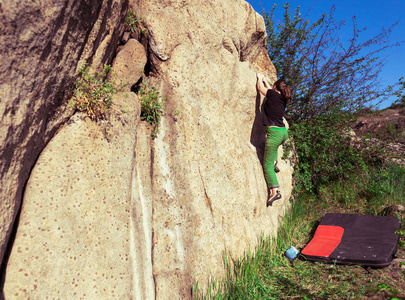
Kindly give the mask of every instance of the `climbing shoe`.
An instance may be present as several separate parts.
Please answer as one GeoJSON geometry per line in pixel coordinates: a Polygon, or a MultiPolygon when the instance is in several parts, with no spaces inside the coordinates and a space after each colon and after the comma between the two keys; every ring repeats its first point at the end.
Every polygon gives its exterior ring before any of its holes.
{"type": "Polygon", "coordinates": [[[282,196],[280,192],[278,190],[275,195],[267,200],[267,207],[270,206],[272,206],[273,202],[282,198],[282,196]]]}

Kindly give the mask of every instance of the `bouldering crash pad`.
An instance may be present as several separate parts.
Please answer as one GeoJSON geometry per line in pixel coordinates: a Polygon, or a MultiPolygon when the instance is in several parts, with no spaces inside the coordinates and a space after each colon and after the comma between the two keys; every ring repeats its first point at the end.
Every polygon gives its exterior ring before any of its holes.
{"type": "Polygon", "coordinates": [[[350,214],[328,213],[323,216],[313,238],[302,251],[301,253],[308,261],[319,261],[340,264],[354,264],[373,267],[385,267],[390,264],[396,252],[399,239],[399,235],[395,233],[401,227],[401,223],[397,218],[389,216],[379,216],[350,214]]]}

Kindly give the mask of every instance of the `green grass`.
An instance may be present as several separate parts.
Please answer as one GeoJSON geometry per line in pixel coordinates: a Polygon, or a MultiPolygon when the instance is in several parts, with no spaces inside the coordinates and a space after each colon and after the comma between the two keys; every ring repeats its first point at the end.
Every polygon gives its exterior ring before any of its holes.
{"type": "MultiPolygon", "coordinates": [[[[229,257],[224,257],[227,273],[224,279],[213,279],[208,287],[201,287],[196,283],[194,287],[194,299],[367,299],[377,295],[386,299],[395,299],[401,295],[405,297],[405,280],[404,275],[400,269],[385,268],[368,270],[359,266],[341,266],[330,264],[308,262],[301,259],[294,260],[293,264],[285,258],[284,252],[292,245],[301,250],[310,240],[323,214],[330,212],[341,212],[367,214],[379,214],[385,207],[395,204],[405,204],[405,168],[397,165],[385,165],[383,166],[368,166],[359,173],[351,175],[346,181],[333,182],[320,188],[318,194],[303,193],[299,195],[281,224],[276,238],[263,239],[253,253],[248,253],[237,261],[229,261],[229,257]]],[[[404,255],[405,251],[400,247],[397,255],[404,255]]],[[[400,235],[404,236],[405,232],[402,228],[400,235]]]]}

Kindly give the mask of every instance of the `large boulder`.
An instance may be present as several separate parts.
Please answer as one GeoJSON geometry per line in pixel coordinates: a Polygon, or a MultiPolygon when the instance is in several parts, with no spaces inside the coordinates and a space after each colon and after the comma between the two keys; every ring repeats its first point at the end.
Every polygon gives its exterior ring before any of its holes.
{"type": "MultiPolygon", "coordinates": [[[[249,249],[253,250],[262,236],[275,235],[282,215],[288,206],[292,190],[292,164],[287,160],[282,160],[283,148],[279,149],[280,187],[283,198],[266,208],[267,191],[261,164],[265,139],[265,129],[261,123],[261,107],[263,99],[256,89],[256,72],[264,73],[271,82],[277,77],[266,51],[266,36],[263,18],[243,0],[174,1],[170,0],[134,1],[130,4],[142,19],[148,31],[142,38],[148,57],[143,80],[156,87],[167,100],[164,104],[166,112],[161,121],[157,138],[151,139],[151,128],[139,120],[136,109],[127,114],[126,107],[137,107],[136,98],[131,91],[120,94],[108,123],[94,125],[76,114],[57,134],[43,151],[27,183],[19,225],[6,270],[4,292],[7,299],[85,298],[109,299],[113,296],[125,299],[172,299],[189,298],[195,280],[203,287],[211,276],[224,276],[223,253],[239,258],[249,249]]],[[[128,75],[124,62],[121,77],[136,78],[128,75]]]]}
{"type": "Polygon", "coordinates": [[[132,217],[135,199],[132,195],[133,174],[134,166],[135,133],[139,119],[139,101],[135,94],[126,97],[121,93],[114,99],[115,105],[109,123],[94,123],[80,113],[71,118],[67,125],[63,127],[42,152],[32,172],[25,191],[24,199],[15,243],[8,262],[4,293],[6,299],[43,299],[57,297],[64,299],[77,299],[81,298],[94,299],[128,298],[133,292],[133,275],[145,273],[146,269],[140,271],[134,268],[134,248],[141,243],[135,243],[140,231],[134,231],[132,217]]]}
{"type": "Polygon", "coordinates": [[[67,104],[67,100],[72,94],[79,68],[86,62],[101,66],[105,63],[110,63],[125,26],[124,22],[128,4],[127,0],[111,0],[93,1],[85,0],[37,1],[5,0],[0,3],[0,159],[0,259],[2,261],[15,218],[20,208],[23,190],[32,169],[40,153],[58,129],[71,115],[72,111],[67,104]]]}
{"type": "Polygon", "coordinates": [[[141,186],[149,186],[152,192],[153,214],[151,219],[153,231],[152,245],[153,271],[156,288],[156,296],[160,299],[172,299],[189,296],[190,288],[195,280],[205,284],[210,276],[220,276],[223,272],[222,253],[230,253],[238,258],[248,249],[256,246],[261,234],[274,235],[278,227],[280,217],[287,207],[291,193],[292,166],[286,161],[281,162],[280,182],[283,198],[271,208],[266,208],[267,191],[260,162],[263,152],[265,132],[261,122],[260,108],[262,99],[256,89],[256,72],[263,72],[273,82],[276,78],[275,70],[267,54],[265,27],[263,19],[244,1],[147,1],[138,5],[137,9],[147,25],[150,35],[150,60],[160,81],[160,88],[169,98],[166,107],[167,114],[160,127],[160,134],[154,143],[151,153],[153,160],[150,176],[141,186]]]}

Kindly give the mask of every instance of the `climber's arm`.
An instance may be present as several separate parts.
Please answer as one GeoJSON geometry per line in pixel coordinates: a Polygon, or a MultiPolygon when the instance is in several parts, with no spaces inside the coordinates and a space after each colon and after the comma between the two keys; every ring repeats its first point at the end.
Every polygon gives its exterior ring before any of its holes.
{"type": "Polygon", "coordinates": [[[268,84],[265,80],[263,75],[258,73],[257,76],[257,88],[262,95],[266,96],[268,89],[269,89],[268,84]]]}

